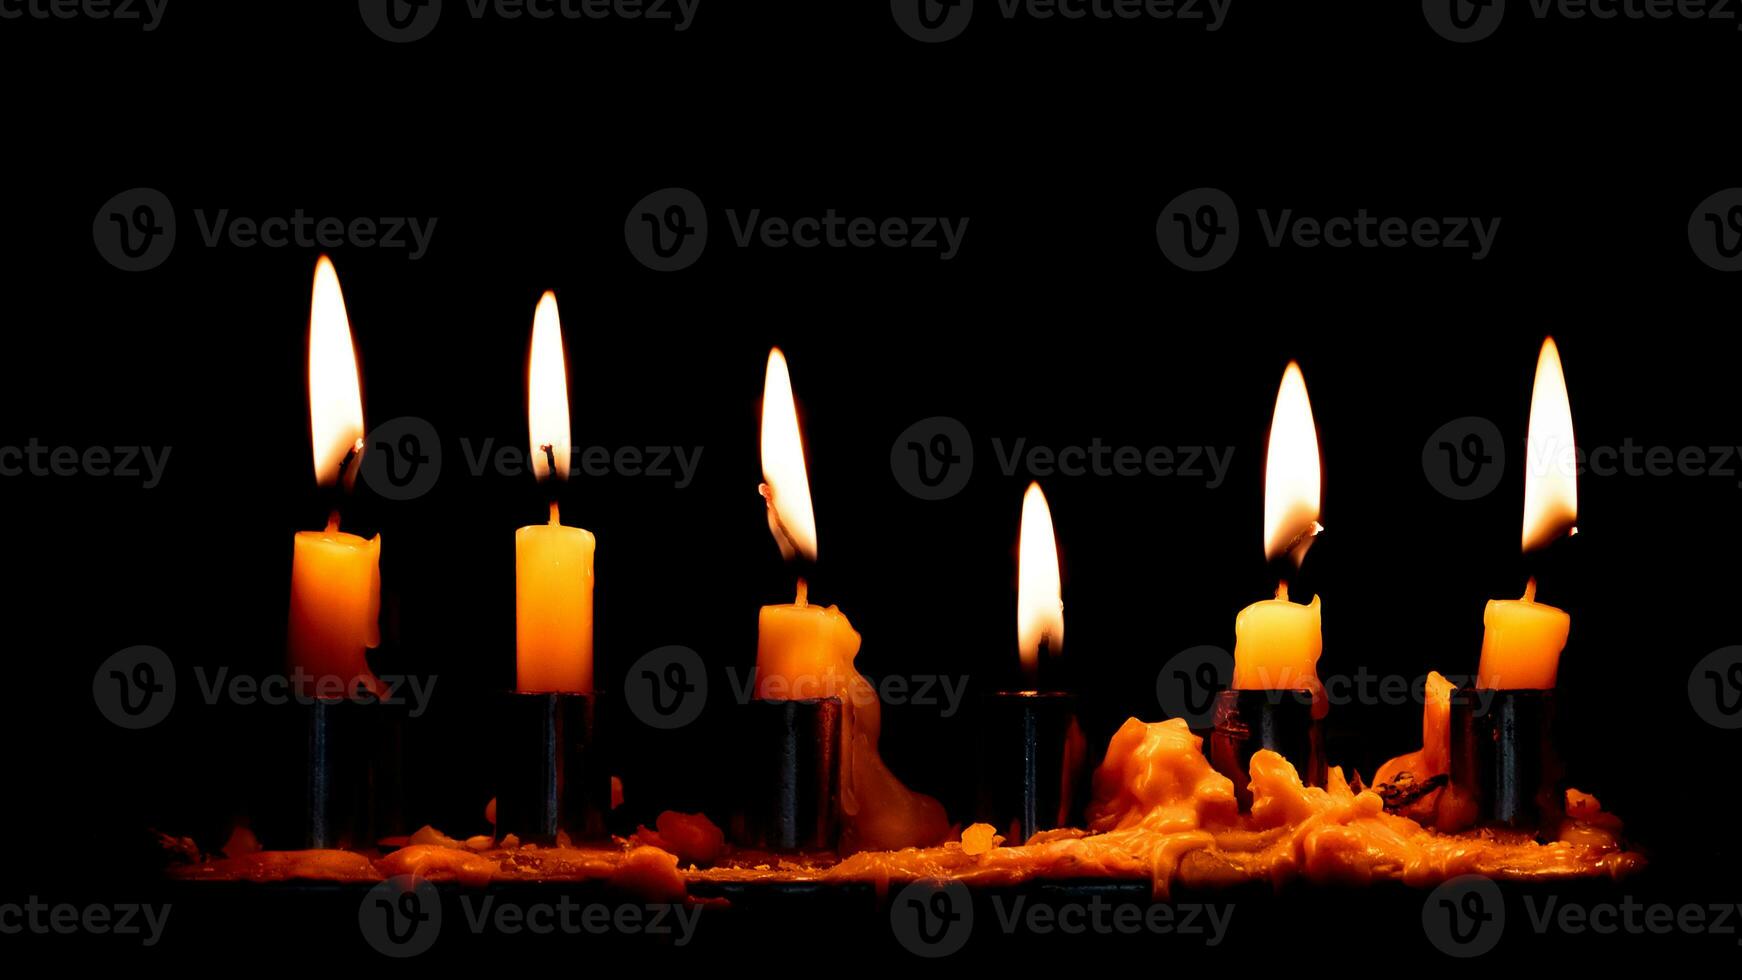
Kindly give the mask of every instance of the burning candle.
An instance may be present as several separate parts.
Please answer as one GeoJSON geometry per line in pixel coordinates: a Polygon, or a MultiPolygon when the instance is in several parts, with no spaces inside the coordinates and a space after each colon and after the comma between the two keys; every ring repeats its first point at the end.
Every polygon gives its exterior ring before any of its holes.
{"type": "MultiPolygon", "coordinates": [[[[944,810],[935,799],[909,790],[883,763],[877,751],[881,725],[881,703],[874,687],[853,668],[862,639],[838,607],[810,604],[806,582],[799,578],[794,603],[762,607],[759,617],[755,695],[763,703],[837,698],[841,703],[837,806],[843,850],[890,850],[938,842],[949,829],[944,810]]],[[[770,352],[766,369],[760,439],[764,482],[760,489],[766,503],[769,527],[784,557],[814,563],[817,555],[817,533],[790,375],[784,355],[777,347],[770,352]]]]}
{"type": "MultiPolygon", "coordinates": [[[[360,687],[378,695],[382,688],[367,664],[366,652],[379,644],[380,536],[369,539],[340,531],[340,512],[334,507],[325,530],[300,532],[295,535],[287,644],[288,663],[304,694],[331,698],[351,695],[360,687]]],[[[351,487],[365,442],[357,365],[343,296],[333,263],[324,255],[317,261],[312,294],[309,335],[309,397],[314,467],[318,485],[338,491],[351,487]]]]}
{"type": "MultiPolygon", "coordinates": [[[[1545,547],[1561,537],[1576,533],[1577,502],[1575,441],[1564,374],[1556,345],[1550,336],[1542,345],[1535,374],[1527,438],[1522,550],[1529,553],[1545,547]]],[[[1476,687],[1487,690],[1518,689],[1551,689],[1555,687],[1559,658],[1569,636],[1570,616],[1559,608],[1535,602],[1536,582],[1532,577],[1521,600],[1489,600],[1484,613],[1485,629],[1476,687]]]]}
{"type": "Polygon", "coordinates": [[[547,524],[521,527],[516,533],[517,579],[517,688],[523,692],[590,694],[593,690],[593,602],[595,537],[588,530],[561,525],[554,485],[568,478],[571,452],[569,409],[561,327],[555,295],[546,291],[536,308],[529,364],[528,420],[535,478],[553,487],[547,524]]]}
{"type": "MultiPolygon", "coordinates": [[[[1273,561],[1286,557],[1297,567],[1320,530],[1321,469],[1317,436],[1303,375],[1297,363],[1288,363],[1276,400],[1266,459],[1264,536],[1266,557],[1273,561]]],[[[1250,604],[1237,616],[1233,690],[1320,690],[1315,665],[1322,652],[1319,598],[1315,595],[1307,605],[1290,601],[1286,578],[1279,583],[1275,598],[1250,604]]]]}

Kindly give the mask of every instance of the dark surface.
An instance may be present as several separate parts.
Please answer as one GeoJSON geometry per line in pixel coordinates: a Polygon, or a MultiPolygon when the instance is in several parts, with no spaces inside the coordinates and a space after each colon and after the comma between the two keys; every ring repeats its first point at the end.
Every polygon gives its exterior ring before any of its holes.
{"type": "MultiPolygon", "coordinates": [[[[494,779],[489,704],[513,679],[513,528],[543,519],[545,499],[527,476],[468,473],[467,450],[525,442],[525,360],[534,303],[545,288],[563,303],[576,446],[703,448],[693,482],[609,474],[570,482],[562,514],[597,533],[599,686],[621,691],[638,656],[669,643],[699,652],[713,692],[699,721],[674,732],[618,721],[630,824],[671,808],[720,814],[743,779],[729,693],[753,663],[756,607],[793,595],[757,498],[757,405],[768,346],[784,345],[801,405],[822,548],[811,596],[840,604],[866,639],[859,665],[874,678],[965,678],[968,696],[1006,686],[1014,669],[1014,544],[1026,472],[998,466],[1008,445],[1233,448],[1224,483],[1189,477],[1043,477],[1064,557],[1067,639],[1093,755],[1128,715],[1158,720],[1157,672],[1178,650],[1231,643],[1234,615],[1275,587],[1259,546],[1264,438],[1283,365],[1299,358],[1312,396],[1325,467],[1323,534],[1294,587],[1324,597],[1326,673],[1418,678],[1475,671],[1484,600],[1520,594],[1521,459],[1533,364],[1544,332],[1560,341],[1581,445],[1707,448],[1742,444],[1735,401],[1734,281],[1690,254],[1689,213],[1712,192],[1741,183],[1726,141],[1738,34],[1715,23],[1538,19],[1516,2],[1493,39],[1456,46],[1431,33],[1416,3],[1238,5],[1215,33],[1164,22],[1002,20],[987,0],[958,40],[922,46],[899,33],[885,4],[768,3],[708,9],[681,35],[642,24],[447,19],[428,40],[391,46],[363,29],[354,3],[179,4],[150,35],[113,23],[0,20],[10,194],[0,241],[8,383],[0,388],[0,445],[172,447],[160,486],[114,477],[6,477],[8,688],[4,900],[118,901],[156,888],[147,827],[222,842],[268,753],[253,706],[200,696],[200,672],[279,670],[293,534],[326,519],[310,471],[304,354],[314,248],[205,247],[197,214],[439,217],[428,254],[334,248],[357,342],[369,424],[414,415],[440,433],[444,476],[426,496],[395,502],[362,487],[347,509],[346,528],[383,534],[384,636],[376,667],[440,678],[427,711],[406,721],[407,820],[477,834],[494,779]],[[1502,216],[1493,253],[1265,247],[1257,209],[1327,217],[1365,209],[1390,216],[1502,216]],[[805,216],[833,208],[848,215],[971,217],[961,253],[735,247],[726,211],[805,216]],[[711,244],[693,268],[659,275],[630,257],[623,230],[632,205],[660,187],[688,187],[711,209],[711,244]],[[1157,214],[1180,192],[1220,187],[1242,206],[1243,243],[1225,268],[1187,275],[1157,251],[1157,214]],[[181,694],[169,719],[143,732],[117,729],[91,703],[92,675],[109,655],[140,643],[170,654],[181,694]],[[176,252],[152,272],[121,273],[93,248],[93,216],[117,192],[156,187],[176,205],[176,252]],[[956,497],[921,501],[894,479],[891,448],[915,421],[958,418],[977,450],[973,477],[956,497]],[[1494,422],[1509,460],[1492,494],[1451,500],[1424,477],[1423,449],[1440,426],[1471,415],[1494,422]]],[[[1582,479],[1579,538],[1557,545],[1540,594],[1573,616],[1559,693],[1568,778],[1624,818],[1655,870],[1619,892],[1676,904],[1736,899],[1735,731],[1709,726],[1689,704],[1694,665],[1737,639],[1734,559],[1742,534],[1737,476],[1637,474],[1582,479]]],[[[1413,897],[1292,890],[1274,901],[1276,930],[1213,953],[1224,967],[1260,953],[1437,973],[1470,969],[1425,945],[1413,897]]],[[[285,963],[358,953],[353,917],[284,898],[188,904],[167,957],[217,958],[266,934],[285,963]]],[[[895,770],[960,816],[972,806],[971,732],[962,713],[909,698],[885,710],[885,752],[895,770]]],[[[1329,761],[1364,773],[1419,744],[1420,704],[1410,697],[1337,703],[1324,723],[1329,761]]],[[[1534,934],[1507,939],[1525,958],[1589,963],[1734,949],[1733,937],[1534,934]]],[[[745,913],[726,947],[770,959],[819,948],[837,926],[889,939],[887,918],[824,915],[800,925],[745,913]]],[[[1100,940],[1029,936],[964,952],[1035,969],[1082,963],[1100,940]]],[[[136,945],[25,934],[50,954],[139,955],[136,945]]]]}

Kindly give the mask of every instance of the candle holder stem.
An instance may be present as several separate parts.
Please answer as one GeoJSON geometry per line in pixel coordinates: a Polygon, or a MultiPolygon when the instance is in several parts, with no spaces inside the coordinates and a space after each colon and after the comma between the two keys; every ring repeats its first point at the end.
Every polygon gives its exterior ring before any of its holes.
{"type": "Polygon", "coordinates": [[[1214,728],[1211,734],[1210,751],[1212,766],[1232,781],[1242,810],[1251,808],[1252,799],[1249,787],[1249,766],[1252,755],[1262,748],[1277,752],[1295,766],[1304,785],[1323,786],[1327,772],[1321,724],[1313,715],[1313,693],[1306,690],[1228,690],[1218,693],[1214,707],[1214,728]]]}
{"type": "Polygon", "coordinates": [[[502,742],[498,756],[502,761],[497,792],[497,838],[515,835],[521,842],[550,846],[558,844],[560,835],[572,841],[605,839],[610,800],[610,776],[595,741],[596,703],[592,694],[545,692],[510,692],[502,699],[500,727],[502,742]]]}
{"type": "Polygon", "coordinates": [[[841,766],[843,701],[837,697],[798,700],[756,699],[744,706],[746,779],[741,782],[743,794],[733,820],[734,837],[745,847],[790,852],[832,851],[837,847],[839,830],[837,810],[841,766]]]}
{"type": "Polygon", "coordinates": [[[1562,796],[1562,767],[1555,734],[1556,692],[1552,690],[1501,690],[1460,688],[1452,692],[1450,710],[1450,782],[1441,806],[1441,829],[1460,830],[1476,825],[1492,825],[1550,835],[1556,832],[1564,811],[1562,796]]]}
{"type": "Polygon", "coordinates": [[[1076,716],[1076,699],[1068,693],[1020,691],[991,693],[980,705],[982,716],[976,727],[979,742],[976,816],[1015,843],[1023,843],[1039,831],[1075,825],[1083,799],[1086,747],[1076,716]]]}

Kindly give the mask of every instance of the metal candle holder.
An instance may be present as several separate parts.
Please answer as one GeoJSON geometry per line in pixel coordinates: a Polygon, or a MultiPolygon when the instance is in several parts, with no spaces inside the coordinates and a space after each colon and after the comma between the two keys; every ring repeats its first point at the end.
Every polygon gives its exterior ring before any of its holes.
{"type": "Polygon", "coordinates": [[[1248,768],[1252,755],[1260,749],[1270,749],[1292,762],[1305,785],[1323,786],[1327,774],[1321,725],[1313,715],[1313,693],[1307,690],[1225,690],[1217,694],[1214,706],[1214,726],[1210,740],[1212,766],[1232,781],[1242,809],[1251,806],[1248,768]]]}
{"type": "Polygon", "coordinates": [[[383,838],[403,832],[401,767],[405,717],[404,706],[366,698],[352,699],[296,698],[263,720],[272,726],[266,741],[274,746],[271,784],[266,789],[266,800],[252,823],[263,844],[272,849],[367,849],[383,838]]]}
{"type": "Polygon", "coordinates": [[[1083,800],[1083,752],[1072,752],[1071,741],[1077,725],[1075,696],[1064,692],[1011,691],[989,694],[980,705],[981,717],[976,727],[979,744],[976,819],[991,824],[1013,843],[1023,843],[1039,831],[1075,825],[1083,800]]]}
{"type": "Polygon", "coordinates": [[[1459,689],[1452,692],[1450,706],[1450,795],[1464,805],[1456,807],[1449,829],[1463,829],[1473,823],[1553,834],[1563,814],[1561,764],[1555,735],[1556,691],[1548,690],[1459,689]]]}
{"type": "Polygon", "coordinates": [[[733,821],[734,836],[741,845],[757,849],[788,852],[831,851],[837,847],[839,828],[837,809],[842,757],[842,722],[844,706],[840,697],[813,699],[756,699],[743,706],[745,744],[742,756],[749,769],[740,785],[743,793],[733,821]]]}
{"type": "Polygon", "coordinates": [[[606,838],[606,818],[610,808],[610,775],[595,742],[596,702],[592,694],[544,692],[507,692],[500,701],[501,766],[497,794],[497,839],[513,834],[522,842],[554,846],[560,834],[576,841],[606,838]]]}

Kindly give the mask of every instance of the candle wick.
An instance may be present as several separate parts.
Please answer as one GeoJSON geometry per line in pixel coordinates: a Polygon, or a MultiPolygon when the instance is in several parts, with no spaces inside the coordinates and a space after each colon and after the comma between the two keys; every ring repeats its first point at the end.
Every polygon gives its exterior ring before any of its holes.
{"type": "Polygon", "coordinates": [[[1535,577],[1531,576],[1528,581],[1521,601],[1530,602],[1534,602],[1537,590],[1537,583],[1535,577]]]}
{"type": "Polygon", "coordinates": [[[364,441],[360,436],[347,451],[342,460],[339,470],[339,483],[347,492],[354,487],[356,474],[352,467],[359,459],[364,447],[364,441]]]}
{"type": "Polygon", "coordinates": [[[554,452],[554,445],[550,443],[546,443],[539,446],[540,450],[546,457],[548,467],[551,478],[556,478],[557,474],[557,467],[554,452]]]}
{"type": "Polygon", "coordinates": [[[327,533],[337,533],[340,529],[340,511],[335,507],[330,513],[327,528],[327,533]]]}
{"type": "Polygon", "coordinates": [[[1275,595],[1275,598],[1280,601],[1289,601],[1289,589],[1287,579],[1281,579],[1278,583],[1275,595]]]}
{"type": "Polygon", "coordinates": [[[800,607],[804,607],[808,605],[808,584],[805,578],[801,576],[797,578],[795,605],[800,607]]]}
{"type": "Polygon", "coordinates": [[[553,498],[549,504],[549,523],[553,525],[561,524],[560,520],[559,505],[557,500],[553,498]]]}

